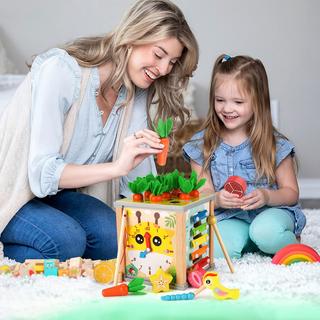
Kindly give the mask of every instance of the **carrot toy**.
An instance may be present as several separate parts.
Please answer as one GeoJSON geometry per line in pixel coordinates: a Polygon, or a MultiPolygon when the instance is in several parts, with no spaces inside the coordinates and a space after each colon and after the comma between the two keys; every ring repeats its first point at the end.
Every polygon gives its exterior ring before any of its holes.
{"type": "Polygon", "coordinates": [[[151,173],[146,176],[145,175],[145,179],[147,183],[147,187],[145,191],[144,192],[144,201],[150,201],[151,190],[150,189],[150,182],[156,180],[156,177],[151,173]]]}
{"type": "Polygon", "coordinates": [[[103,289],[101,294],[105,297],[123,296],[127,296],[130,293],[134,295],[141,295],[146,293],[140,291],[146,287],[142,284],[144,283],[144,279],[142,278],[134,278],[134,279],[130,281],[128,285],[124,283],[111,287],[103,289]]]}
{"type": "Polygon", "coordinates": [[[169,148],[169,141],[170,143],[169,137],[168,137],[173,127],[173,122],[172,118],[168,118],[168,119],[164,121],[160,118],[158,122],[157,127],[155,127],[155,131],[159,134],[161,142],[164,146],[162,152],[157,155],[157,164],[160,166],[165,166],[167,160],[169,148]]]}
{"type": "Polygon", "coordinates": [[[148,184],[145,178],[138,177],[137,179],[132,182],[129,182],[128,185],[129,188],[133,194],[132,196],[132,200],[136,202],[143,202],[143,192],[148,189],[148,184]]]}
{"type": "Polygon", "coordinates": [[[188,201],[191,200],[190,194],[189,194],[192,190],[193,186],[191,181],[190,180],[190,179],[185,178],[181,176],[179,176],[178,181],[179,181],[179,185],[181,192],[179,195],[179,199],[188,201]]]}
{"type": "Polygon", "coordinates": [[[180,173],[176,168],[172,173],[171,171],[172,183],[172,189],[171,194],[173,198],[178,198],[181,191],[179,185],[179,176],[184,176],[184,173],[180,173]]]}
{"type": "Polygon", "coordinates": [[[155,180],[150,182],[149,187],[151,191],[150,200],[150,202],[157,203],[162,202],[163,200],[162,194],[164,189],[163,185],[157,180],[155,180]]]}
{"type": "Polygon", "coordinates": [[[170,200],[171,198],[171,192],[173,188],[173,178],[171,173],[167,173],[167,174],[157,176],[157,179],[161,184],[163,188],[163,191],[162,196],[163,200],[170,200]]]}
{"type": "Polygon", "coordinates": [[[192,171],[190,176],[190,180],[192,185],[192,189],[190,193],[189,194],[192,199],[198,199],[200,195],[199,191],[197,190],[199,189],[205,184],[206,180],[207,179],[203,178],[198,181],[197,173],[193,170],[192,171]]]}

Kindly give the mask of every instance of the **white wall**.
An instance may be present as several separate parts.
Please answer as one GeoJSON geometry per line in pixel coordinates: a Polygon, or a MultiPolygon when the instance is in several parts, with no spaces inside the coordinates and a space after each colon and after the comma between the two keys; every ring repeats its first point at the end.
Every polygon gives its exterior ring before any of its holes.
{"type": "MultiPolygon", "coordinates": [[[[318,114],[320,82],[320,44],[319,40],[320,24],[320,0],[231,0],[227,1],[209,0],[173,0],[181,7],[197,37],[201,51],[199,65],[193,81],[196,87],[196,103],[200,116],[206,116],[208,89],[212,66],[217,55],[224,52],[231,55],[246,54],[259,58],[263,61],[269,75],[271,97],[280,100],[280,130],[295,143],[300,165],[299,178],[320,179],[320,134],[318,114]]],[[[110,30],[116,25],[123,12],[132,1],[128,0],[57,0],[53,1],[35,0],[22,1],[16,0],[0,0],[0,38],[4,43],[9,55],[21,72],[26,72],[25,61],[30,59],[31,55],[79,36],[101,34],[110,30]]]]}

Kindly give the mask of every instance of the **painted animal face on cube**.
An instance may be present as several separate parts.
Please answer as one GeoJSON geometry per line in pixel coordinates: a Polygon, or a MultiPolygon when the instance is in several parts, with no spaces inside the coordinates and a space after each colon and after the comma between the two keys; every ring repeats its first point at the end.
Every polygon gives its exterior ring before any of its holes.
{"type": "Polygon", "coordinates": [[[128,216],[129,222],[127,244],[127,271],[133,275],[142,274],[147,277],[155,273],[160,267],[164,270],[166,270],[171,266],[174,254],[174,252],[172,240],[174,235],[174,231],[159,225],[160,218],[167,225],[173,228],[175,225],[175,216],[166,214],[159,212],[150,212],[150,210],[128,210],[128,216]],[[136,223],[133,223],[135,219],[136,223]]]}

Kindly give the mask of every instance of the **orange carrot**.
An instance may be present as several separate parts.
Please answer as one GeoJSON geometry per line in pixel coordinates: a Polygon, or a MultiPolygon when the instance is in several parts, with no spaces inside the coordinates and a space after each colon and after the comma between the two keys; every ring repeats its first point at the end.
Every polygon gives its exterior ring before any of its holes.
{"type": "Polygon", "coordinates": [[[200,194],[198,190],[192,190],[189,194],[191,198],[196,199],[198,199],[200,196],[200,194]]]}
{"type": "Polygon", "coordinates": [[[170,200],[171,198],[171,194],[168,192],[163,192],[162,195],[162,199],[165,200],[170,200]]]}
{"type": "Polygon", "coordinates": [[[143,202],[143,195],[140,193],[134,193],[132,196],[133,201],[136,202],[143,202]]]}
{"type": "Polygon", "coordinates": [[[150,202],[154,203],[158,203],[163,201],[162,195],[157,195],[151,194],[150,197],[150,202]]]}
{"type": "Polygon", "coordinates": [[[151,191],[147,190],[144,192],[144,201],[150,201],[150,199],[151,191]]]}
{"type": "Polygon", "coordinates": [[[105,297],[120,296],[124,296],[128,295],[128,285],[123,283],[124,284],[117,285],[113,287],[107,288],[102,290],[102,295],[105,297]]]}
{"type": "Polygon", "coordinates": [[[187,193],[180,193],[179,195],[179,199],[189,201],[191,198],[189,194],[187,193]]]}
{"type": "Polygon", "coordinates": [[[157,155],[157,164],[160,166],[165,166],[166,164],[169,148],[169,138],[167,137],[160,139],[162,144],[164,145],[162,152],[157,155]]]}
{"type": "Polygon", "coordinates": [[[181,193],[181,190],[177,188],[178,189],[173,189],[171,192],[171,194],[172,198],[178,198],[180,193],[181,193]]]}

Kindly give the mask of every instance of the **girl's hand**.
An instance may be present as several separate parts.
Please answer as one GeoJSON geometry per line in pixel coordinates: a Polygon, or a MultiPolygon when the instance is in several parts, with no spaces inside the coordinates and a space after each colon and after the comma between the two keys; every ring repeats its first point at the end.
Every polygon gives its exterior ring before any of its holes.
{"type": "Polygon", "coordinates": [[[240,209],[247,210],[251,210],[255,209],[260,208],[268,204],[269,200],[269,194],[267,189],[256,189],[242,198],[243,200],[243,204],[240,209]]]}
{"type": "Polygon", "coordinates": [[[115,166],[119,176],[124,176],[126,175],[146,158],[151,155],[160,153],[164,146],[160,142],[159,137],[157,133],[148,129],[144,129],[134,133],[134,134],[125,138],[123,143],[123,147],[121,153],[119,157],[115,162],[115,166]]]}
{"type": "Polygon", "coordinates": [[[243,205],[243,199],[238,197],[238,195],[230,193],[224,189],[223,189],[220,191],[215,193],[216,206],[218,207],[231,209],[232,208],[241,208],[243,205]]]}

